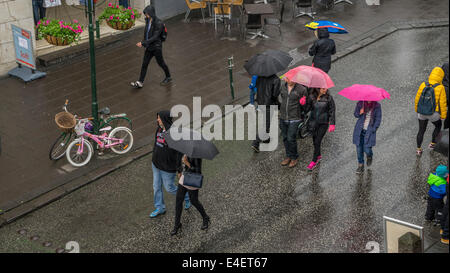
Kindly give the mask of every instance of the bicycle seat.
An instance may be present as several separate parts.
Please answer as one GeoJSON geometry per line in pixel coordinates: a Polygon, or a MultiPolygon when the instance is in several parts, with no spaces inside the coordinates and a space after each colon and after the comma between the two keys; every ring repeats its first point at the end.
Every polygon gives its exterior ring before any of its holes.
{"type": "Polygon", "coordinates": [[[98,131],[108,131],[112,129],[112,127],[111,126],[107,126],[109,127],[102,128],[98,131]]]}
{"type": "Polygon", "coordinates": [[[107,107],[105,107],[101,109],[97,112],[100,114],[106,115],[110,114],[110,109],[107,107]]]}

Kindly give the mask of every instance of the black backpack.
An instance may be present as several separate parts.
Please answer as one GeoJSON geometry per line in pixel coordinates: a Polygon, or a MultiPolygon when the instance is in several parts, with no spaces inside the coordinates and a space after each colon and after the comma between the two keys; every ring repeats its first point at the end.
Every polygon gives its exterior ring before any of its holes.
{"type": "Polygon", "coordinates": [[[162,23],[163,28],[161,32],[160,37],[161,41],[164,42],[167,38],[167,33],[168,35],[167,29],[164,23],[162,23]]]}
{"type": "Polygon", "coordinates": [[[422,91],[417,107],[417,111],[419,114],[426,115],[431,115],[435,112],[436,106],[435,92],[434,89],[440,84],[438,83],[434,85],[426,84],[426,85],[422,91]]]}

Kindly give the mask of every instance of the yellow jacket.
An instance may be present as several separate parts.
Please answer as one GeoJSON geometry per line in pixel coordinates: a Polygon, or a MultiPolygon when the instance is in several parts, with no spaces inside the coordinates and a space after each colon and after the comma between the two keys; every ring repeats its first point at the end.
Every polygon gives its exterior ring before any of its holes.
{"type": "MultiPolygon", "coordinates": [[[[447,101],[445,89],[443,85],[442,86],[442,81],[444,77],[444,73],[443,69],[439,67],[435,67],[430,74],[428,82],[432,85],[439,83],[439,85],[435,87],[434,92],[435,90],[436,108],[435,112],[440,112],[441,119],[446,119],[447,115],[447,101]]],[[[417,92],[415,99],[415,110],[417,113],[417,106],[423,90],[425,88],[426,84],[424,81],[420,86],[417,92]]]]}

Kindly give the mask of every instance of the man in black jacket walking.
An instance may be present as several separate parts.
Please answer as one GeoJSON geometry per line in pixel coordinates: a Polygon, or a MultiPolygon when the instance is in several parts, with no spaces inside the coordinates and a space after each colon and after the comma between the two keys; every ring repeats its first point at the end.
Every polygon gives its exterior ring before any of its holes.
{"type": "Polygon", "coordinates": [[[325,72],[328,73],[331,67],[331,55],[336,54],[336,49],[335,44],[333,40],[329,38],[329,33],[327,28],[319,28],[315,33],[318,39],[314,43],[309,50],[309,55],[314,56],[313,61],[313,66],[319,68],[325,72]]]}
{"type": "Polygon", "coordinates": [[[164,61],[162,53],[162,46],[161,33],[164,27],[162,21],[156,17],[155,10],[153,6],[147,6],[143,12],[146,17],[146,24],[144,30],[144,40],[136,44],[139,47],[144,47],[146,48],[141,70],[140,76],[138,81],[130,83],[133,87],[142,88],[143,84],[147,71],[148,66],[154,55],[159,66],[164,70],[165,74],[165,79],[161,83],[161,85],[169,84],[172,80],[168,67],[164,61]]]}

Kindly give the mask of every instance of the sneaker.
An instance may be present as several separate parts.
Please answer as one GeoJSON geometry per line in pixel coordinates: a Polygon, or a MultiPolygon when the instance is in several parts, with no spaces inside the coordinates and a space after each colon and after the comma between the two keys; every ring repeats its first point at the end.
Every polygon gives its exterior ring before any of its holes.
{"type": "Polygon", "coordinates": [[[172,78],[171,77],[167,77],[159,84],[164,85],[166,85],[172,82],[172,78]]]}
{"type": "Polygon", "coordinates": [[[186,202],[185,200],[185,207],[184,205],[185,210],[189,209],[191,207],[191,203],[188,199],[186,202]]]}
{"type": "Polygon", "coordinates": [[[441,238],[441,243],[448,245],[449,245],[449,239],[447,238],[448,239],[441,238]]]}
{"type": "Polygon", "coordinates": [[[416,152],[417,156],[421,156],[423,152],[422,148],[417,148],[416,152]]]}
{"type": "Polygon", "coordinates": [[[357,170],[356,169],[356,174],[360,174],[364,173],[364,164],[359,164],[357,170]]]}
{"type": "Polygon", "coordinates": [[[132,82],[130,83],[132,87],[137,88],[141,88],[143,87],[143,83],[139,81],[135,81],[137,82],[132,82]]]}
{"type": "Polygon", "coordinates": [[[165,213],[165,210],[159,211],[161,210],[157,209],[153,211],[149,216],[151,218],[153,218],[159,215],[161,215],[165,213]]]}
{"type": "Polygon", "coordinates": [[[366,160],[367,160],[366,164],[368,167],[371,166],[373,157],[371,156],[367,156],[366,160]]]}
{"type": "Polygon", "coordinates": [[[294,159],[296,160],[291,160],[289,166],[287,167],[291,168],[295,167],[297,165],[298,161],[298,159],[294,159]]]}
{"type": "Polygon", "coordinates": [[[311,161],[309,165],[308,164],[307,168],[312,171],[316,166],[318,164],[315,162],[311,161]]]}
{"type": "Polygon", "coordinates": [[[281,162],[282,167],[283,166],[287,166],[291,161],[291,159],[289,158],[287,158],[285,159],[281,162]]]}
{"type": "Polygon", "coordinates": [[[433,150],[435,148],[436,144],[437,143],[430,143],[428,147],[429,149],[433,150]]]}
{"type": "Polygon", "coordinates": [[[260,152],[259,147],[258,147],[255,145],[251,145],[251,146],[256,153],[259,153],[260,152]]]}

